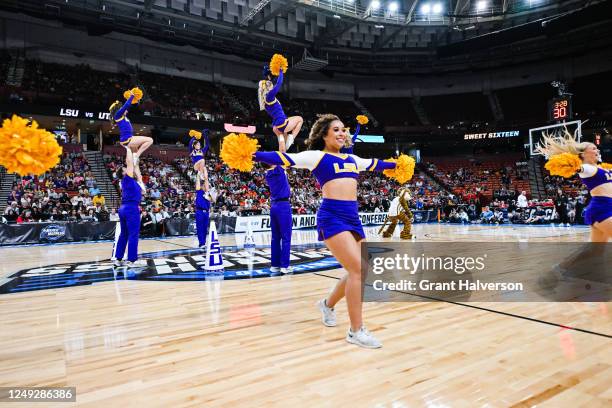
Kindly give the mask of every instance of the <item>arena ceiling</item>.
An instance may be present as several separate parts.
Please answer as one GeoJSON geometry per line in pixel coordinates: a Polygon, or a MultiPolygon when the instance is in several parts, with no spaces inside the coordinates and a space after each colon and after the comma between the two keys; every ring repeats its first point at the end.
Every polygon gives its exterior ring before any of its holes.
{"type": "MultiPolygon", "coordinates": [[[[63,21],[67,24],[84,26],[91,35],[102,35],[114,30],[180,44],[185,44],[266,61],[272,52],[282,52],[298,63],[306,53],[328,63],[326,71],[366,73],[376,70],[391,73],[444,70],[452,70],[452,66],[475,62],[477,50],[487,51],[480,57],[491,59],[491,50],[509,48],[513,60],[517,59],[516,43],[557,34],[609,20],[612,0],[581,1],[577,0],[59,0],[2,0],[0,8],[63,21]]],[[[521,46],[523,54],[542,57],[542,48],[521,46]]],[[[579,47],[584,38],[578,38],[575,42],[579,47]]],[[[550,51],[558,54],[558,46],[550,51]]]]}

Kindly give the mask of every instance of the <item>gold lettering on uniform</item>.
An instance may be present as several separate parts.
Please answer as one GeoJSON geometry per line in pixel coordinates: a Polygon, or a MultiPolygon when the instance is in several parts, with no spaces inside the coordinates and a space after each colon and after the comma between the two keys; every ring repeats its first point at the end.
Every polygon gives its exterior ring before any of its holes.
{"type": "Polygon", "coordinates": [[[339,173],[346,173],[344,172],[352,173],[359,173],[356,164],[352,163],[343,163],[343,168],[339,168],[341,167],[337,163],[333,163],[334,170],[336,174],[339,173]]]}

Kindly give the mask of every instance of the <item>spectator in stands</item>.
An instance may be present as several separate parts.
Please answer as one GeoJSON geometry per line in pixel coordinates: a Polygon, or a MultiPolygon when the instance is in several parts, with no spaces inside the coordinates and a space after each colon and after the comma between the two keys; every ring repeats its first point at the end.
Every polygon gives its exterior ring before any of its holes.
{"type": "Polygon", "coordinates": [[[73,208],[70,213],[66,218],[67,221],[70,222],[79,222],[81,219],[76,209],[73,208]]]}
{"type": "Polygon", "coordinates": [[[32,214],[31,210],[28,209],[19,215],[16,221],[18,223],[27,223],[34,222],[36,221],[32,218],[32,214]]]}
{"type": "Polygon", "coordinates": [[[93,186],[89,188],[89,194],[92,198],[93,197],[97,195],[100,194],[100,190],[95,182],[93,182],[92,185],[93,186]]]}
{"type": "Polygon", "coordinates": [[[119,216],[117,212],[116,208],[112,208],[110,213],[109,216],[109,221],[116,222],[120,221],[119,220],[119,216]]]}
{"type": "Polygon", "coordinates": [[[542,224],[550,220],[549,217],[546,216],[546,212],[544,211],[540,205],[539,204],[527,220],[526,223],[529,224],[542,224]]]}
{"type": "Polygon", "coordinates": [[[483,207],[482,212],[480,216],[480,222],[482,223],[486,223],[488,224],[494,222],[493,217],[494,217],[494,213],[487,206],[483,207]]]}
{"type": "Polygon", "coordinates": [[[465,209],[463,208],[461,208],[457,213],[457,217],[460,223],[461,221],[462,225],[464,223],[469,223],[470,221],[469,217],[465,209]]]}
{"type": "Polygon", "coordinates": [[[500,224],[504,223],[504,216],[502,211],[500,208],[496,208],[494,211],[493,220],[496,224],[500,224]]]}
{"type": "Polygon", "coordinates": [[[518,211],[514,208],[508,210],[508,215],[507,215],[509,223],[516,224],[521,223],[521,213],[517,212],[518,211]]]}
{"type": "Polygon", "coordinates": [[[562,194],[558,194],[554,201],[555,208],[560,224],[559,226],[563,226],[565,225],[569,226],[568,209],[567,210],[568,202],[568,198],[562,194]]]}
{"type": "Polygon", "coordinates": [[[151,209],[147,208],[143,213],[141,219],[141,225],[140,232],[141,230],[141,235],[149,236],[153,236],[155,231],[154,228],[153,218],[151,213],[151,209]]]}
{"type": "Polygon", "coordinates": [[[101,205],[99,206],[105,206],[106,202],[105,197],[100,193],[102,192],[98,192],[93,199],[91,203],[95,206],[101,205]]]}
{"type": "Polygon", "coordinates": [[[100,222],[104,222],[109,221],[110,217],[110,215],[106,207],[102,205],[103,206],[97,206],[97,212],[96,210],[98,221],[100,222]]]}
{"type": "Polygon", "coordinates": [[[468,207],[468,211],[467,209],[468,215],[470,220],[476,220],[478,217],[478,213],[476,205],[474,202],[475,201],[471,201],[468,207]]]}
{"type": "Polygon", "coordinates": [[[521,191],[521,193],[517,198],[517,202],[516,204],[519,209],[523,209],[528,207],[528,204],[526,195],[526,191],[521,191]]]}
{"type": "Polygon", "coordinates": [[[61,213],[59,212],[57,208],[53,208],[51,211],[51,213],[48,218],[48,221],[63,221],[65,220],[65,216],[61,213]]]}
{"type": "Polygon", "coordinates": [[[82,221],[93,222],[97,222],[98,220],[97,214],[95,213],[94,209],[90,209],[81,217],[82,221]]]}
{"type": "Polygon", "coordinates": [[[152,218],[154,225],[155,232],[155,236],[162,236],[164,232],[164,217],[160,209],[161,208],[153,208],[152,214],[152,218]]]}
{"type": "Polygon", "coordinates": [[[19,216],[20,212],[17,201],[12,201],[10,205],[11,206],[7,206],[4,212],[4,215],[9,222],[15,222],[19,216]]]}

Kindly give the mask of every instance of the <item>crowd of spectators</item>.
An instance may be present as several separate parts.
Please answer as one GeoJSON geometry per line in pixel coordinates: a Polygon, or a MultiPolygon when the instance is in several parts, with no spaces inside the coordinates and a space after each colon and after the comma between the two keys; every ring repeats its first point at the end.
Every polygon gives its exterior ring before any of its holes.
{"type": "MultiPolygon", "coordinates": [[[[154,157],[146,155],[140,158],[139,168],[142,174],[142,179],[147,188],[147,192],[143,196],[143,200],[141,204],[143,225],[146,229],[160,229],[164,219],[169,218],[185,218],[192,217],[194,212],[193,204],[194,198],[193,189],[174,167],[154,157]],[[155,225],[145,225],[148,221],[150,216],[155,225]]],[[[123,164],[125,158],[112,155],[105,155],[104,160],[113,184],[120,193],[119,180],[116,172],[123,164]]]]}
{"type": "Polygon", "coordinates": [[[428,172],[442,184],[446,186],[455,194],[467,201],[477,198],[484,199],[498,198],[507,200],[517,196],[519,191],[529,189],[528,170],[526,163],[513,160],[502,160],[498,158],[480,159],[464,159],[455,158],[451,159],[441,159],[427,164],[428,172]]]}
{"type": "MultiPolygon", "coordinates": [[[[216,86],[212,83],[194,79],[164,75],[141,71],[130,74],[98,71],[87,65],[65,65],[28,59],[24,63],[25,68],[20,88],[0,84],[0,98],[14,103],[21,102],[44,104],[75,103],[85,106],[108,107],[113,100],[122,99],[123,91],[135,85],[140,86],[146,94],[141,103],[130,110],[136,114],[186,120],[208,120],[212,121],[255,124],[261,129],[272,128],[266,113],[259,110],[256,82],[252,88],[230,86],[216,86]]],[[[347,121],[347,126],[354,127],[352,120],[358,112],[352,101],[346,102],[291,99],[286,94],[281,100],[288,116],[301,115],[306,121],[305,127],[316,118],[316,114],[326,112],[334,112],[347,121]]],[[[6,70],[3,64],[0,68],[0,73],[6,70]]]]}
{"type": "MultiPolygon", "coordinates": [[[[452,223],[515,224],[539,224],[558,223],[564,225],[582,222],[582,211],[587,204],[588,193],[580,184],[550,176],[546,177],[548,199],[540,200],[531,199],[529,191],[514,189],[514,177],[526,177],[521,169],[510,169],[505,166],[491,172],[501,180],[500,187],[491,196],[478,188],[479,179],[468,165],[460,167],[455,171],[442,172],[433,164],[428,164],[424,173],[418,171],[407,185],[411,192],[410,206],[413,210],[434,210],[439,221],[452,223]],[[454,186],[471,184],[476,187],[463,189],[461,194],[455,194],[454,186]],[[435,174],[434,180],[426,173],[435,174]]],[[[40,177],[18,177],[9,196],[4,218],[9,222],[56,221],[102,221],[116,219],[116,209],[107,207],[84,156],[79,153],[66,153],[56,168],[40,177]]],[[[141,158],[140,166],[147,189],[141,204],[143,227],[153,234],[163,234],[163,221],[168,218],[193,218],[195,174],[189,157],[176,158],[171,165],[149,155],[141,158]]],[[[269,215],[269,192],[265,180],[266,166],[257,163],[252,173],[243,173],[230,169],[215,156],[211,155],[206,159],[210,184],[215,189],[217,198],[212,211],[229,216],[269,215]]],[[[376,173],[362,173],[359,180],[358,197],[360,211],[378,213],[387,211],[400,186],[394,181],[376,173]]],[[[315,214],[320,204],[321,194],[315,178],[305,170],[288,168],[287,172],[292,191],[291,202],[294,214],[315,214]]],[[[123,164],[123,157],[105,155],[105,162],[113,183],[119,188],[115,170],[123,164]]]]}
{"type": "Polygon", "coordinates": [[[17,223],[55,221],[102,221],[109,220],[112,212],[107,209],[105,197],[102,195],[85,157],[82,153],[64,153],[61,160],[60,164],[50,171],[40,176],[16,176],[12,189],[7,199],[7,207],[3,213],[4,221],[17,223]]]}

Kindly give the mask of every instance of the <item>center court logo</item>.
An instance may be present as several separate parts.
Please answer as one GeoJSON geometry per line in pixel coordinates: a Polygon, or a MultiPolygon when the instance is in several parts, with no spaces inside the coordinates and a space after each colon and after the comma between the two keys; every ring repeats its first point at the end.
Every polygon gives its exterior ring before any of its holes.
{"type": "MultiPolygon", "coordinates": [[[[0,287],[0,294],[86,285],[117,279],[125,279],[157,281],[199,281],[211,279],[243,279],[274,276],[270,271],[270,248],[258,248],[249,250],[233,247],[223,247],[223,271],[206,272],[204,268],[206,260],[205,251],[191,248],[142,254],[141,259],[145,260],[147,265],[129,270],[124,267],[114,268],[110,260],[80,263],[66,263],[21,270],[8,277],[8,281],[0,287]]],[[[338,268],[340,265],[326,248],[320,244],[292,245],[290,260],[296,274],[321,271],[338,268]]]]}

